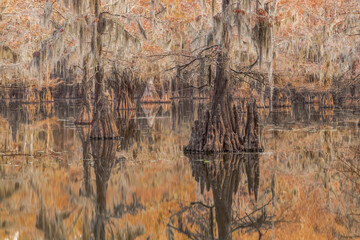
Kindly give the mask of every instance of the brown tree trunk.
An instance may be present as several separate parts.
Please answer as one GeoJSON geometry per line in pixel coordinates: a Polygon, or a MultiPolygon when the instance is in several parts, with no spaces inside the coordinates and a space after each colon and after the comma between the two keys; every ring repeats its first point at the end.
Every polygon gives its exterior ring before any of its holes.
{"type": "Polygon", "coordinates": [[[96,109],[91,127],[91,133],[90,138],[93,139],[114,139],[118,137],[118,130],[116,126],[114,116],[111,110],[109,102],[105,95],[98,102],[96,106],[96,109]]]}
{"type": "Polygon", "coordinates": [[[113,72],[113,78],[110,82],[110,84],[114,91],[115,101],[116,105],[115,108],[118,113],[121,109],[122,110],[136,109],[136,105],[133,99],[134,92],[136,84],[136,80],[133,74],[129,71],[124,70],[121,77],[120,74],[114,67],[113,72]]]}
{"type": "MultiPolygon", "coordinates": [[[[223,0],[222,5],[222,18],[223,26],[221,44],[221,49],[218,54],[218,58],[215,78],[214,83],[215,92],[213,97],[211,111],[206,112],[205,119],[195,120],[195,125],[192,129],[191,138],[189,144],[185,147],[185,151],[196,152],[232,152],[248,150],[249,145],[244,145],[244,141],[248,141],[241,136],[239,118],[237,109],[233,102],[230,90],[230,78],[229,74],[230,70],[229,61],[230,37],[231,32],[229,8],[230,9],[229,0],[223,0]]],[[[251,150],[257,149],[260,147],[253,144],[251,146],[251,150]]],[[[258,125],[249,123],[248,126],[256,126],[258,125]]],[[[253,140],[249,142],[254,143],[259,141],[253,140]]],[[[253,134],[253,137],[257,137],[257,134],[253,134]]],[[[254,130],[249,130],[250,132],[254,132],[254,130]]],[[[253,107],[250,111],[254,111],[253,107]]],[[[249,134],[245,136],[251,136],[249,134]]]]}
{"type": "Polygon", "coordinates": [[[260,145],[259,140],[258,131],[259,125],[259,121],[256,102],[254,100],[253,102],[247,105],[247,117],[245,129],[244,146],[244,148],[250,151],[257,151],[257,148],[258,150],[260,145]]]}
{"type": "Polygon", "coordinates": [[[115,92],[116,107],[116,111],[125,110],[136,109],[136,106],[134,102],[128,92],[124,91],[121,91],[120,88],[115,88],[117,89],[115,92]]]}
{"type": "Polygon", "coordinates": [[[101,36],[104,32],[106,27],[106,20],[103,16],[103,14],[99,13],[99,0],[95,0],[95,16],[98,20],[93,29],[92,46],[93,52],[95,56],[96,67],[95,68],[95,109],[92,123],[91,128],[91,132],[90,139],[113,139],[118,137],[118,131],[115,123],[115,119],[110,107],[108,94],[105,93],[104,70],[101,62],[102,44],[102,40],[101,36]]]}
{"type": "Polygon", "coordinates": [[[40,102],[40,98],[38,90],[31,86],[25,90],[24,98],[23,102],[26,103],[38,103],[40,102]]]}
{"type": "Polygon", "coordinates": [[[90,81],[88,81],[88,76],[87,59],[87,55],[83,60],[83,70],[82,89],[83,87],[82,95],[83,93],[82,100],[82,106],[79,114],[75,122],[75,124],[91,124],[92,120],[92,115],[91,102],[90,81]]]}

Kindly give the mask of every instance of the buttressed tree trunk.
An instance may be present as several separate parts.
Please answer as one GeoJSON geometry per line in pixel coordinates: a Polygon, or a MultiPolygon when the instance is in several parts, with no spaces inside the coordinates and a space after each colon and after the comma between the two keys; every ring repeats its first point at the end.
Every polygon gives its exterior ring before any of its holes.
{"type": "MultiPolygon", "coordinates": [[[[192,129],[191,138],[189,144],[185,147],[185,151],[196,152],[225,152],[248,151],[259,151],[259,143],[258,139],[252,140],[249,142],[252,144],[244,144],[245,142],[249,143],[246,138],[241,136],[239,118],[237,109],[233,102],[230,90],[230,86],[231,80],[229,74],[230,70],[229,53],[231,40],[230,36],[231,32],[230,13],[230,0],[222,0],[222,24],[221,47],[218,53],[217,62],[216,74],[214,82],[214,88],[215,92],[213,97],[211,111],[206,112],[205,119],[195,120],[195,125],[192,129]]],[[[248,109],[252,114],[257,116],[256,111],[256,104],[250,104],[248,109]]],[[[248,129],[255,133],[247,135],[258,137],[257,129],[248,129]]],[[[248,126],[257,126],[257,123],[253,124],[249,123],[248,126]]],[[[257,120],[257,117],[253,117],[252,120],[257,120]]]]}
{"type": "Polygon", "coordinates": [[[135,90],[136,82],[134,75],[129,71],[128,70],[124,70],[120,76],[120,74],[118,70],[114,66],[113,71],[113,77],[109,82],[114,91],[115,98],[116,104],[116,111],[134,109],[136,109],[136,105],[134,101],[133,100],[135,90]]]}
{"type": "Polygon", "coordinates": [[[104,70],[101,62],[102,44],[102,40],[101,36],[104,32],[106,27],[106,20],[103,15],[104,14],[99,13],[100,0],[95,0],[95,16],[98,21],[94,24],[92,40],[92,50],[94,54],[95,58],[95,108],[94,115],[91,128],[91,132],[90,139],[113,139],[118,137],[118,131],[116,127],[114,116],[111,110],[109,102],[109,95],[105,91],[104,70]]]}
{"type": "Polygon", "coordinates": [[[92,115],[91,102],[90,81],[88,81],[88,69],[87,64],[88,60],[88,56],[85,56],[83,60],[83,70],[82,89],[83,87],[82,94],[83,94],[82,99],[82,104],[80,113],[77,118],[75,122],[75,124],[91,124],[92,120],[92,115]]]}

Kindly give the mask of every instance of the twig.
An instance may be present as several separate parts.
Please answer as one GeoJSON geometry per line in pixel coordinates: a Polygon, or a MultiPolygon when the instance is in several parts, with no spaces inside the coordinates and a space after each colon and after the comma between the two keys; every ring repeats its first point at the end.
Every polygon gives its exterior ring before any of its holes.
{"type": "Polygon", "coordinates": [[[165,70],[165,72],[170,71],[175,69],[179,69],[180,71],[187,67],[193,63],[197,60],[203,59],[204,58],[200,56],[203,52],[212,48],[220,46],[217,43],[217,45],[213,45],[205,48],[203,49],[198,53],[196,58],[195,58],[191,61],[187,63],[182,65],[178,65],[176,66],[165,70]]]}
{"type": "Polygon", "coordinates": [[[200,58],[196,58],[191,61],[185,64],[176,66],[165,70],[165,72],[170,71],[175,69],[179,69],[180,71],[187,67],[193,63],[197,60],[202,59],[200,58]]]}

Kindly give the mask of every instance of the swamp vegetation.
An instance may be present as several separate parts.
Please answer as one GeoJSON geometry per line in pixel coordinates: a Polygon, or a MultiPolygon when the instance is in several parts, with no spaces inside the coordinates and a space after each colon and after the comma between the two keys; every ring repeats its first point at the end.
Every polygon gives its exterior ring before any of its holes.
{"type": "Polygon", "coordinates": [[[360,2],[356,0],[135,0],[1,0],[0,5],[0,239],[220,239],[360,239],[360,61],[360,2]]]}

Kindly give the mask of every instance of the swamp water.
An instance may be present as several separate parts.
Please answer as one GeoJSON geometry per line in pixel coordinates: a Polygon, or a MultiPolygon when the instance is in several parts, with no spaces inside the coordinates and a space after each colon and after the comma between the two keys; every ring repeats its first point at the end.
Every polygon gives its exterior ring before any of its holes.
{"type": "Polygon", "coordinates": [[[360,118],[359,111],[349,110],[323,109],[312,105],[301,105],[288,108],[276,109],[271,113],[266,109],[259,109],[261,141],[264,148],[264,153],[224,154],[206,156],[184,154],[181,149],[189,141],[191,125],[206,106],[203,102],[180,101],[172,104],[156,105],[140,105],[134,111],[122,111],[116,120],[121,138],[115,141],[89,141],[89,127],[73,125],[80,106],[75,102],[57,102],[41,105],[24,105],[14,102],[0,102],[0,239],[227,239],[344,239],[360,237],[360,174],[359,167],[360,127],[356,126],[360,118]]]}

